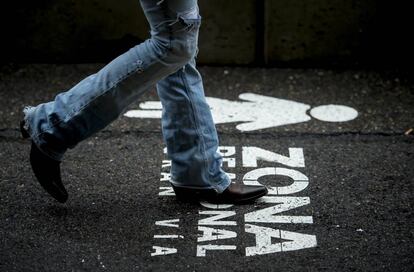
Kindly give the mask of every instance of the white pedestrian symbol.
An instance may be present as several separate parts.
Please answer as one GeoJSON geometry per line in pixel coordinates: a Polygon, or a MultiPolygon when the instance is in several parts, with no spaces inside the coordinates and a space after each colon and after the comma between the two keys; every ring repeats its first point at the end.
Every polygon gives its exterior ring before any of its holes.
{"type": "MultiPolygon", "coordinates": [[[[253,93],[243,93],[238,96],[242,101],[232,101],[224,99],[211,97],[205,97],[209,105],[212,113],[213,119],[216,124],[242,122],[235,127],[241,131],[250,131],[304,122],[311,120],[311,118],[307,113],[311,106],[303,103],[261,95],[253,93]]],[[[354,119],[358,116],[358,112],[349,106],[329,104],[331,105],[321,105],[310,110],[309,114],[316,119],[329,122],[346,122],[354,119]]],[[[162,106],[160,101],[148,101],[139,104],[140,110],[130,110],[123,115],[131,118],[156,118],[161,119],[162,113],[162,106]]]]}

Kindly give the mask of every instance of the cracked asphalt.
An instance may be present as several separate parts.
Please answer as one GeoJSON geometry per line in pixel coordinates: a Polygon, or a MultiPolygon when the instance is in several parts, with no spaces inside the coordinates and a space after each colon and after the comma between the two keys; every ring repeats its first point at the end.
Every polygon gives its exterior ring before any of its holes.
{"type": "MultiPolygon", "coordinates": [[[[290,171],[307,177],[306,185],[303,179],[293,183],[307,186],[287,194],[272,195],[268,200],[248,205],[224,207],[178,203],[168,190],[168,182],[162,178],[169,170],[162,139],[160,120],[121,117],[102,131],[80,143],[77,147],[68,151],[62,164],[62,177],[69,193],[68,203],[60,204],[49,197],[36,182],[28,161],[29,142],[20,138],[18,128],[22,107],[51,100],[59,91],[66,90],[88,75],[97,71],[103,64],[56,65],[39,64],[3,66],[0,73],[0,271],[276,271],[414,271],[413,221],[414,131],[414,82],[406,75],[382,71],[222,67],[201,67],[206,96],[237,101],[239,94],[249,92],[304,103],[312,107],[329,104],[345,105],[358,110],[358,118],[348,122],[324,122],[314,118],[306,122],[246,132],[238,130],[235,123],[217,124],[221,149],[233,152],[223,166],[227,173],[233,173],[235,182],[242,182],[250,171],[290,171]],[[256,166],[248,166],[249,155],[243,152],[247,147],[289,157],[289,148],[298,148],[303,156],[304,166],[293,166],[280,159],[269,160],[259,159],[256,166]],[[277,210],[278,204],[289,199],[305,202],[302,206],[293,204],[284,211],[277,210]],[[210,216],[222,213],[228,217],[213,221],[210,216]]],[[[265,185],[287,189],[293,180],[279,173],[260,176],[259,181],[265,185]]],[[[138,109],[140,102],[159,100],[154,88],[128,109],[138,109]]]]}

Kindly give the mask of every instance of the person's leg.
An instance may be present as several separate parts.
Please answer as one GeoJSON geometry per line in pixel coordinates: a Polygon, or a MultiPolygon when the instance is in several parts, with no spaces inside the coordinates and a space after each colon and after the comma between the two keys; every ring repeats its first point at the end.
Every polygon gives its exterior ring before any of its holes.
{"type": "Polygon", "coordinates": [[[145,91],[159,80],[183,67],[195,54],[194,43],[197,37],[199,20],[186,20],[186,16],[191,15],[195,9],[195,2],[182,0],[171,1],[141,0],[141,5],[151,27],[151,38],[136,46],[112,61],[95,74],[89,76],[68,91],[58,94],[53,101],[41,104],[35,107],[25,107],[24,112],[24,120],[21,124],[22,137],[31,138],[32,144],[30,159],[33,171],[41,185],[54,197],[61,202],[65,202],[67,198],[67,193],[60,179],[60,162],[66,150],[75,146],[81,141],[103,128],[119,116],[122,111],[145,91]]]}
{"type": "Polygon", "coordinates": [[[197,37],[197,26],[198,20],[185,21],[180,19],[188,11],[194,8],[194,1],[173,1],[175,5],[159,4],[154,0],[140,0],[143,8],[151,27],[151,38],[129,50],[112,61],[95,74],[89,76],[68,91],[58,94],[53,101],[41,104],[35,107],[25,107],[25,127],[34,143],[44,154],[57,161],[61,160],[66,150],[73,147],[81,141],[103,128],[119,116],[122,111],[145,91],[159,80],[183,67],[195,54],[194,41],[197,37]]]}
{"type": "MultiPolygon", "coordinates": [[[[196,202],[202,200],[214,203],[230,203],[235,204],[249,202],[267,194],[267,189],[263,186],[248,186],[241,183],[232,183],[229,176],[221,169],[222,157],[218,151],[219,140],[209,105],[206,101],[203,86],[202,78],[196,67],[195,56],[181,69],[158,82],[157,89],[163,108],[161,121],[164,140],[167,145],[167,153],[172,162],[170,181],[178,200],[196,202]]],[[[186,12],[186,19],[198,21],[202,18],[198,13],[198,8],[196,0],[190,0],[185,2],[197,7],[190,12],[186,12]]],[[[198,32],[195,32],[196,38],[191,41],[193,47],[197,50],[198,32]]],[[[166,0],[172,5],[180,0],[166,0]]]]}
{"type": "Polygon", "coordinates": [[[228,176],[221,169],[222,158],[217,151],[218,143],[217,135],[209,107],[205,100],[201,77],[195,67],[198,34],[201,18],[198,13],[197,0],[141,0],[141,4],[151,27],[151,38],[115,59],[98,72],[86,78],[67,92],[57,95],[54,101],[26,108],[22,133],[32,139],[31,163],[36,176],[44,188],[59,201],[66,202],[67,194],[60,180],[59,162],[67,149],[73,147],[81,141],[103,128],[119,116],[130,103],[134,101],[148,88],[166,76],[174,74],[158,84],[158,91],[164,105],[163,130],[169,153],[173,161],[171,182],[178,197],[198,196],[214,201],[236,203],[253,200],[268,193],[264,186],[246,186],[241,184],[235,185],[231,183],[228,176]],[[51,165],[55,168],[50,172],[51,165]]]}
{"type": "Polygon", "coordinates": [[[229,186],[230,182],[229,176],[221,169],[222,157],[217,151],[219,143],[216,129],[209,106],[206,101],[204,93],[202,78],[196,67],[195,59],[193,58],[190,62],[176,72],[158,82],[157,87],[157,91],[161,101],[163,109],[162,114],[162,128],[164,140],[167,146],[168,156],[172,161],[170,182],[174,185],[179,187],[205,189],[214,189],[218,192],[222,192],[229,186]]]}

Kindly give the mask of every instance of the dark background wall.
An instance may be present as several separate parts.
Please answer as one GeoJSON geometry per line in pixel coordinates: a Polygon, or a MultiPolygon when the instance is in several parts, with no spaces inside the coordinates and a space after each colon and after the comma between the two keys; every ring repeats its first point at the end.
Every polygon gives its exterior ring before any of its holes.
{"type": "MultiPolygon", "coordinates": [[[[413,58],[411,37],[413,24],[408,4],[403,1],[347,0],[199,0],[200,12],[203,18],[199,44],[200,50],[198,62],[203,64],[305,66],[349,65],[406,67],[410,65],[413,58]]],[[[106,62],[148,37],[149,33],[148,25],[137,0],[38,0],[6,2],[2,6],[1,17],[3,49],[1,53],[1,62],[106,62]]]]}

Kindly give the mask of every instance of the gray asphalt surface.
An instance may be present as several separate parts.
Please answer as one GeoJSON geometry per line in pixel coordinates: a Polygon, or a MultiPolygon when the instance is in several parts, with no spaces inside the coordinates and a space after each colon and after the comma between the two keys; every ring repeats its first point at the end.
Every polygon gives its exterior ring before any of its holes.
{"type": "MultiPolygon", "coordinates": [[[[298,192],[278,197],[309,198],[309,204],[282,212],[281,215],[311,217],[312,223],[286,223],[270,222],[272,215],[264,216],[264,222],[248,222],[245,215],[274,208],[278,203],[257,202],[253,204],[224,208],[178,203],[172,195],[158,195],[169,185],[161,176],[170,169],[162,163],[166,159],[159,120],[121,117],[102,131],[68,151],[62,164],[62,177],[70,195],[67,203],[62,205],[50,198],[37,183],[28,162],[29,142],[21,139],[17,128],[22,106],[51,100],[58,92],[67,89],[103,65],[28,65],[2,68],[0,76],[0,271],[254,271],[414,271],[413,221],[414,132],[407,133],[414,125],[414,86],[412,82],[393,73],[361,71],[342,71],[311,69],[272,69],[213,67],[201,67],[206,96],[238,101],[239,93],[250,92],[305,103],[313,107],[326,104],[340,104],[355,108],[360,115],[355,119],[344,123],[324,122],[314,119],[301,123],[245,132],[236,129],[236,123],[217,124],[221,147],[235,147],[235,168],[224,163],[224,170],[235,174],[235,182],[242,182],[244,175],[254,169],[274,167],[299,171],[309,179],[309,186],[298,192]],[[305,167],[291,167],[279,162],[259,161],[257,167],[245,167],[242,147],[256,147],[287,156],[290,148],[302,148],[305,167]],[[313,245],[289,251],[285,239],[276,236],[286,232],[310,235],[317,242],[313,245]],[[261,235],[267,236],[274,247],[267,247],[272,252],[264,254],[262,246],[256,246],[262,255],[247,256],[248,249],[257,245],[261,235]],[[204,237],[200,227],[227,231],[231,238],[216,237],[210,241],[197,241],[204,237]],[[233,215],[206,225],[203,220],[220,211],[226,211],[233,215]],[[233,246],[226,250],[207,250],[205,256],[198,256],[203,245],[233,246]],[[155,256],[156,247],[177,251],[171,254],[155,256]],[[179,227],[167,226],[155,222],[173,219],[179,227]],[[254,234],[249,231],[249,225],[265,228],[263,232],[254,234]],[[162,238],[156,235],[178,235],[173,238],[162,238]],[[233,221],[224,226],[218,221],[233,221]],[[282,243],[282,251],[274,249],[282,243]]],[[[293,182],[288,177],[268,175],[260,178],[260,182],[269,186],[287,186],[293,182]]],[[[154,89],[145,94],[130,109],[137,109],[140,101],[159,100],[154,89]]]]}

